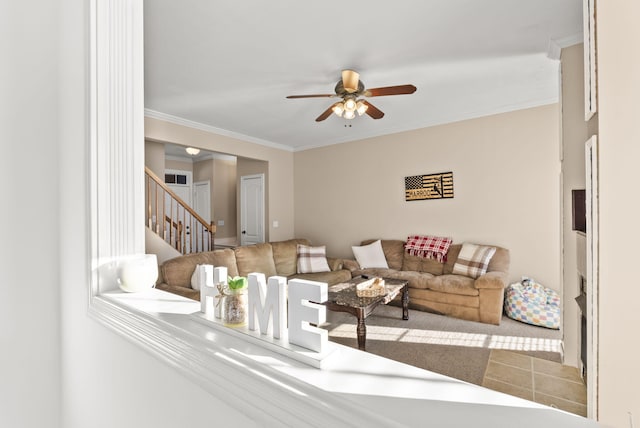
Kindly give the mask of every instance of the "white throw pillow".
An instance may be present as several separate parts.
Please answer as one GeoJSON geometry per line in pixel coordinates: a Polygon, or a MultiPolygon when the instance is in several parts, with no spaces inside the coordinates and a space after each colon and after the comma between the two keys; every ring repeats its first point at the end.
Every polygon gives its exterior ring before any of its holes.
{"type": "Polygon", "coordinates": [[[370,244],[362,246],[352,246],[352,250],[358,263],[362,269],[371,268],[383,268],[388,269],[388,265],[382,248],[381,241],[377,240],[370,244]]]}
{"type": "Polygon", "coordinates": [[[197,264],[191,278],[191,288],[195,290],[200,290],[199,270],[200,264],[197,264]]]}

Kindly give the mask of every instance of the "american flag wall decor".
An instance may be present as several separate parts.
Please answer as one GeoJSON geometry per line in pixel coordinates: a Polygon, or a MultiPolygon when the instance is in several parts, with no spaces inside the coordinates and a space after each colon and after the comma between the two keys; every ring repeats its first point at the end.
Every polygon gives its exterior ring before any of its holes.
{"type": "Polygon", "coordinates": [[[432,199],[445,199],[454,197],[453,186],[453,172],[444,172],[442,173],[421,175],[405,177],[405,200],[410,201],[432,199]]]}

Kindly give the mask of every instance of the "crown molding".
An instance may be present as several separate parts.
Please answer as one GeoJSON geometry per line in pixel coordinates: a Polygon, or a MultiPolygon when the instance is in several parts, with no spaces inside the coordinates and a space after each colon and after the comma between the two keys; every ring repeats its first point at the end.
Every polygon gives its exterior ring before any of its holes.
{"type": "Polygon", "coordinates": [[[578,44],[583,42],[583,37],[582,33],[577,33],[565,37],[554,39],[550,39],[549,42],[547,54],[548,58],[555,60],[560,60],[561,50],[564,48],[578,44]]]}
{"type": "Polygon", "coordinates": [[[145,108],[144,112],[146,117],[161,120],[175,124],[201,130],[207,132],[236,139],[264,146],[284,151],[293,152],[293,148],[289,146],[263,139],[242,134],[194,121],[145,108]]]}
{"type": "MultiPolygon", "coordinates": [[[[429,123],[415,124],[410,124],[400,127],[391,127],[377,131],[376,135],[366,136],[357,140],[349,137],[340,137],[328,140],[322,143],[298,147],[292,147],[225,130],[178,117],[147,109],[145,109],[145,117],[153,118],[188,127],[202,130],[207,132],[239,139],[257,144],[290,152],[299,152],[328,146],[373,138],[380,136],[409,131],[482,117],[505,113],[513,111],[553,104],[559,101],[558,96],[553,98],[527,101],[525,102],[492,108],[480,111],[471,112],[460,115],[453,115],[436,119],[429,123]]],[[[565,38],[561,40],[569,40],[569,38],[565,38]]]]}
{"type": "Polygon", "coordinates": [[[548,105],[558,103],[560,98],[556,96],[551,98],[530,101],[491,108],[470,112],[460,115],[445,116],[437,118],[426,124],[424,123],[418,126],[415,124],[410,124],[400,127],[391,127],[380,130],[373,135],[356,140],[342,137],[326,141],[325,143],[305,146],[295,148],[293,152],[299,152],[328,146],[333,145],[365,140],[391,134],[415,131],[426,128],[489,116],[548,105]]]}

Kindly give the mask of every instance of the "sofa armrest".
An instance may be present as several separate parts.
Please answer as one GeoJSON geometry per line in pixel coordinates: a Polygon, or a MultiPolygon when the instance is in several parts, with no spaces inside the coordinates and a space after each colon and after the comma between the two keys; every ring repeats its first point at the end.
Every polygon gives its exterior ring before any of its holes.
{"type": "Polygon", "coordinates": [[[168,284],[163,282],[157,284],[156,287],[157,289],[161,290],[182,296],[190,299],[200,301],[200,291],[185,287],[168,285],[168,284]]]}
{"type": "Polygon", "coordinates": [[[507,284],[507,275],[505,272],[495,271],[486,273],[475,280],[474,285],[476,289],[504,289],[507,284]]]}
{"type": "Polygon", "coordinates": [[[343,260],[338,258],[335,258],[327,257],[327,260],[329,267],[331,271],[335,271],[342,270],[343,268],[343,260]]]}
{"type": "Polygon", "coordinates": [[[343,262],[343,268],[348,270],[352,272],[356,271],[361,270],[360,266],[356,260],[350,259],[344,259],[343,262]]]}

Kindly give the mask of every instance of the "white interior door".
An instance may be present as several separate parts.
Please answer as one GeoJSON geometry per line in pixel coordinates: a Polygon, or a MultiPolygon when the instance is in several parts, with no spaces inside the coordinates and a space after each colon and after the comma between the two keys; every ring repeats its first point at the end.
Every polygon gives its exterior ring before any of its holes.
{"type": "Polygon", "coordinates": [[[211,186],[210,181],[194,182],[194,195],[193,208],[199,216],[200,215],[207,223],[211,223],[211,186]]]}
{"type": "Polygon", "coordinates": [[[191,190],[190,186],[179,185],[173,184],[167,184],[168,187],[180,198],[189,206],[191,206],[191,190]]]}
{"type": "Polygon", "coordinates": [[[249,245],[265,241],[264,230],[264,183],[265,179],[264,174],[255,174],[257,175],[242,176],[240,180],[241,184],[240,195],[241,238],[240,245],[249,245]]]}

